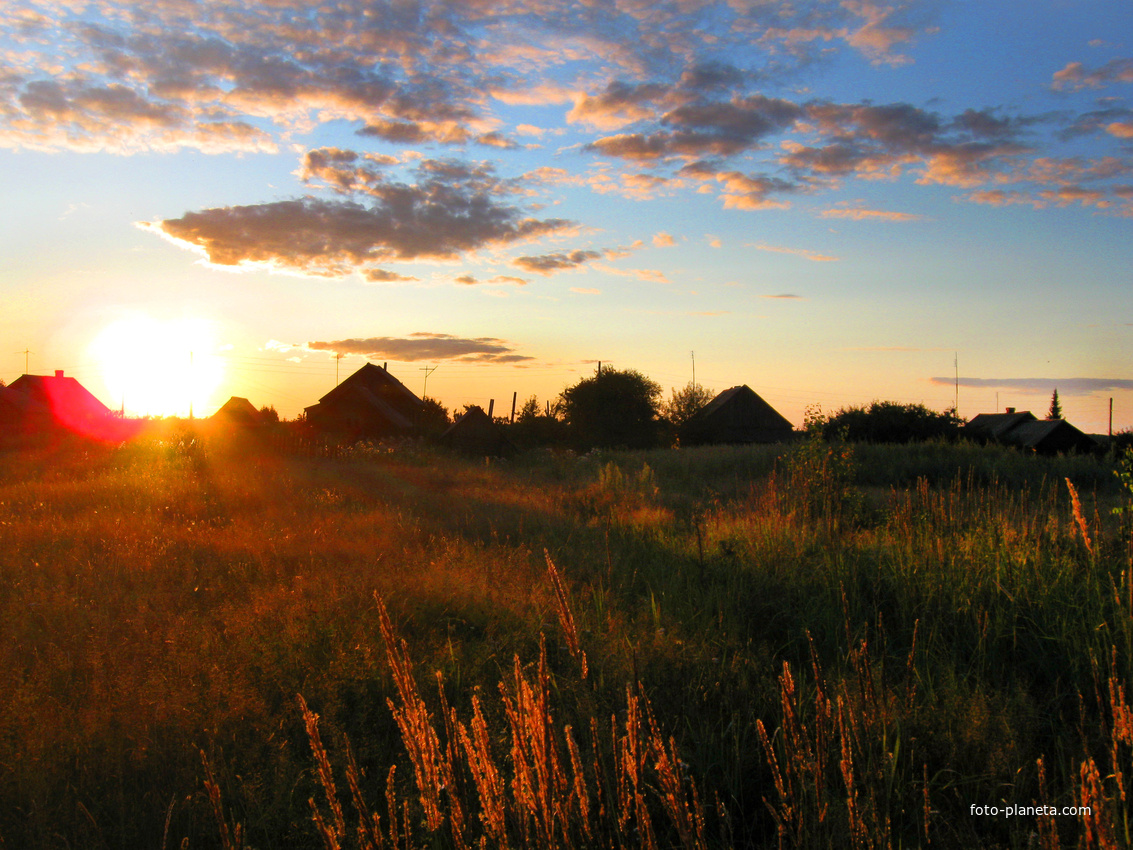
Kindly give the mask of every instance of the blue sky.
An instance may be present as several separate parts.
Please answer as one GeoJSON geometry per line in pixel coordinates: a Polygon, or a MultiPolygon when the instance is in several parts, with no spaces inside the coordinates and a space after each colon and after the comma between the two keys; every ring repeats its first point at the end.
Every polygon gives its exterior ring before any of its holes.
{"type": "Polygon", "coordinates": [[[0,162],[4,199],[0,379],[64,368],[112,406],[140,413],[210,412],[234,394],[294,416],[368,358],[449,406],[553,397],[601,362],[640,370],[670,389],[695,378],[713,391],[746,382],[798,425],[809,403],[828,410],[881,398],[950,407],[958,392],[963,417],[1010,405],[1044,414],[1056,387],[1067,418],[1090,431],[1105,431],[1111,397],[1117,427],[1133,426],[1133,9],[1128,2],[812,2],[366,3],[82,2],[12,2],[0,7],[0,162]]]}

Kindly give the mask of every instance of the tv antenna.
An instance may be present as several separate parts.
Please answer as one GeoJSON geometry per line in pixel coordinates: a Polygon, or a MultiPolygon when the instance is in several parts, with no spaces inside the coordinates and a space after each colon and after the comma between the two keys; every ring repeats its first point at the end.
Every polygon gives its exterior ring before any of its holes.
{"type": "Polygon", "coordinates": [[[25,355],[25,367],[24,374],[28,374],[28,358],[31,353],[28,349],[16,353],[25,355]]]}
{"type": "Polygon", "coordinates": [[[437,369],[436,365],[429,367],[420,367],[420,371],[425,372],[423,387],[422,399],[427,398],[427,380],[430,374],[437,369]]]}

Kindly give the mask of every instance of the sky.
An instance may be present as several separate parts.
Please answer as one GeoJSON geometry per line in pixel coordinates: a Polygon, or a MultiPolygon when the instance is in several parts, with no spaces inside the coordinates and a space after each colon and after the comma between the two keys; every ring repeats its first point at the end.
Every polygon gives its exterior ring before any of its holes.
{"type": "Polygon", "coordinates": [[[811,404],[827,412],[880,399],[952,408],[965,418],[1011,406],[1045,415],[1056,388],[1067,420],[1100,434],[1133,423],[1133,5],[1126,0],[795,0],[698,0],[386,2],[351,0],[3,1],[0,16],[0,379],[65,370],[111,407],[132,414],[210,414],[234,394],[293,418],[369,359],[451,409],[494,401],[497,415],[535,394],[541,405],[598,368],[638,369],[670,392],[694,379],[713,392],[747,383],[798,427],[811,404]]]}

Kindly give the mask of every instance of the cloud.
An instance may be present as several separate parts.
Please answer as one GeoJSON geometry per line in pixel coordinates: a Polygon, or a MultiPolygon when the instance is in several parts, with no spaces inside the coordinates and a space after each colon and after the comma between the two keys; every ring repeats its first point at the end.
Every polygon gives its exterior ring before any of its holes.
{"type": "MultiPolygon", "coordinates": [[[[353,199],[324,200],[310,197],[255,205],[208,209],[141,226],[202,252],[216,265],[256,264],[325,276],[340,276],[390,261],[448,260],[489,247],[506,245],[572,229],[572,223],[559,219],[540,220],[524,216],[522,209],[501,199],[515,191],[514,186],[497,179],[489,166],[449,160],[424,160],[416,165],[417,183],[404,183],[383,179],[381,175],[357,166],[346,151],[322,158],[317,173],[339,190],[367,196],[367,204],[353,199]]],[[[311,169],[309,156],[304,167],[311,169]]]]}
{"type": "Polygon", "coordinates": [[[576,269],[590,261],[602,257],[601,252],[590,250],[577,250],[570,252],[558,252],[550,254],[537,256],[520,256],[513,261],[514,265],[526,271],[548,276],[557,272],[576,269]]]}
{"type": "Polygon", "coordinates": [[[759,244],[754,246],[759,250],[771,252],[788,254],[802,257],[808,260],[816,262],[831,262],[838,261],[839,258],[832,256],[820,254],[811,250],[778,246],[771,246],[764,244],[759,244]]]}
{"type": "Polygon", "coordinates": [[[570,291],[577,294],[592,295],[597,295],[601,293],[601,290],[594,288],[571,287],[570,291]]]}
{"type": "Polygon", "coordinates": [[[415,277],[402,275],[379,268],[370,268],[363,271],[363,276],[368,282],[377,283],[410,282],[414,282],[419,279],[415,277]]]}
{"type": "Polygon", "coordinates": [[[659,232],[653,236],[652,243],[657,247],[672,247],[677,243],[671,234],[664,232],[659,232]]]}
{"type": "Polygon", "coordinates": [[[808,300],[804,297],[796,294],[783,293],[785,294],[764,294],[758,297],[765,299],[790,300],[808,300]]]}
{"type": "Polygon", "coordinates": [[[1053,74],[1052,88],[1075,91],[1088,88],[1093,89],[1101,88],[1114,83],[1126,83],[1133,82],[1133,58],[1118,58],[1110,61],[1096,70],[1090,71],[1080,62],[1071,62],[1053,74]]]}
{"type": "MultiPolygon", "coordinates": [[[[1011,389],[1027,393],[1038,393],[1049,394],[1056,388],[1060,395],[1090,395],[1095,393],[1112,391],[1133,390],[1133,379],[1116,378],[983,378],[959,377],[959,386],[974,388],[998,388],[1011,389]]],[[[954,386],[957,379],[953,377],[931,377],[930,382],[937,385],[954,386]]]]}
{"type": "Polygon", "coordinates": [[[464,362],[506,363],[530,360],[535,358],[518,354],[505,340],[494,338],[462,338],[446,334],[420,332],[411,334],[406,338],[379,337],[362,339],[349,339],[330,342],[308,342],[307,348],[317,351],[326,351],[341,355],[361,355],[371,359],[384,358],[401,362],[434,361],[450,360],[464,362]]]}
{"type": "Polygon", "coordinates": [[[840,218],[854,220],[878,220],[898,222],[920,221],[925,219],[923,215],[879,210],[873,210],[856,207],[849,208],[834,208],[826,210],[821,213],[821,218],[840,218]]]}

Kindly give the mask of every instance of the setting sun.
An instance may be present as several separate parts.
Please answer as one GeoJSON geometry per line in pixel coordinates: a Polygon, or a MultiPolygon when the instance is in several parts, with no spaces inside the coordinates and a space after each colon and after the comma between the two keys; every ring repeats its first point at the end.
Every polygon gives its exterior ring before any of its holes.
{"type": "Polygon", "coordinates": [[[215,354],[217,345],[212,324],[202,319],[159,320],[148,316],[140,315],[121,319],[108,326],[95,338],[91,348],[113,406],[120,406],[130,415],[155,416],[199,414],[222,379],[224,362],[215,354]]]}

